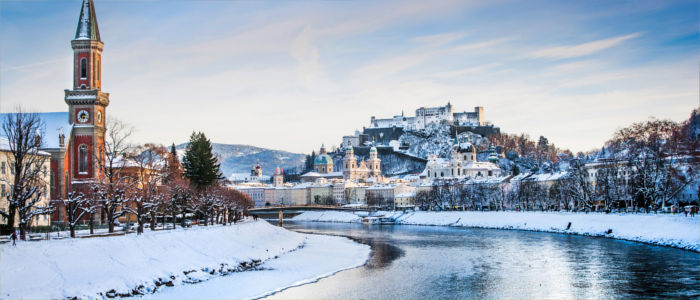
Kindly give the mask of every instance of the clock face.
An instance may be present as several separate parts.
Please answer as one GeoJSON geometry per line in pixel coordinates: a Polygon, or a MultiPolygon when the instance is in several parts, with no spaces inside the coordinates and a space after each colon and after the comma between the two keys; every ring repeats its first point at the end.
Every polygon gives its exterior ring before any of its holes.
{"type": "Polygon", "coordinates": [[[100,124],[102,123],[102,114],[99,110],[97,113],[97,123],[100,124]]]}
{"type": "Polygon", "coordinates": [[[77,115],[77,119],[80,123],[84,123],[88,121],[89,119],[89,113],[85,110],[80,110],[77,115]]]}

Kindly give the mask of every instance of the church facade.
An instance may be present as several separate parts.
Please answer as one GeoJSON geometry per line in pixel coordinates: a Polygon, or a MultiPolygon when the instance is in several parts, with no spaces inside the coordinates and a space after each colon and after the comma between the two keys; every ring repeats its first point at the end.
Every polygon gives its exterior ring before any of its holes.
{"type": "Polygon", "coordinates": [[[501,175],[501,170],[493,161],[485,162],[479,162],[477,159],[477,151],[475,146],[468,142],[460,142],[456,137],[448,160],[438,158],[436,155],[429,155],[427,164],[422,176],[431,179],[454,178],[452,179],[461,178],[497,177],[501,175]]]}

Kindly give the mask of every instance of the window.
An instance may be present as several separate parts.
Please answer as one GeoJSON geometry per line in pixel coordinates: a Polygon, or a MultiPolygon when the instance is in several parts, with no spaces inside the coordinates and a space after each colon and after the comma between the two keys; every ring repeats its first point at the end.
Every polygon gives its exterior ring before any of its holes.
{"type": "Polygon", "coordinates": [[[79,146],[78,157],[78,172],[81,174],[87,174],[88,170],[88,155],[87,146],[85,145],[81,145],[79,146]]]}
{"type": "Polygon", "coordinates": [[[86,58],[82,58],[80,61],[80,75],[81,79],[86,79],[87,77],[87,60],[86,58]]]}
{"type": "Polygon", "coordinates": [[[4,162],[3,161],[0,165],[0,173],[4,175],[5,173],[6,175],[6,163],[4,162]]]}
{"type": "Polygon", "coordinates": [[[2,183],[0,190],[0,196],[4,197],[6,193],[6,186],[3,184],[2,183]]]}
{"type": "Polygon", "coordinates": [[[97,60],[97,65],[96,63],[97,69],[96,75],[97,77],[98,82],[100,79],[101,74],[100,65],[100,60],[97,60]]]}

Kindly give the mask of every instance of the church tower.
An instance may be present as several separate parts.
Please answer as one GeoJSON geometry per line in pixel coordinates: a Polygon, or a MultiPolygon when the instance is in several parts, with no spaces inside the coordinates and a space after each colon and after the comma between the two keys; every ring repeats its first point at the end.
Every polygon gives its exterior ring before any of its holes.
{"type": "Polygon", "coordinates": [[[369,163],[370,175],[373,176],[380,176],[381,174],[381,161],[378,157],[377,148],[374,146],[372,146],[369,151],[369,158],[367,161],[368,165],[369,163]]]}
{"type": "Polygon", "coordinates": [[[94,4],[93,0],[83,0],[75,37],[71,42],[74,60],[73,89],[65,91],[65,101],[69,109],[69,123],[73,126],[70,150],[70,177],[77,181],[98,179],[101,175],[100,169],[104,159],[104,145],[106,108],[109,104],[109,94],[101,91],[101,65],[103,44],[100,37],[94,4]]]}
{"type": "Polygon", "coordinates": [[[343,176],[345,179],[352,180],[356,177],[354,173],[357,168],[357,158],[355,157],[353,148],[351,143],[349,141],[345,151],[345,155],[343,159],[343,176]]]}

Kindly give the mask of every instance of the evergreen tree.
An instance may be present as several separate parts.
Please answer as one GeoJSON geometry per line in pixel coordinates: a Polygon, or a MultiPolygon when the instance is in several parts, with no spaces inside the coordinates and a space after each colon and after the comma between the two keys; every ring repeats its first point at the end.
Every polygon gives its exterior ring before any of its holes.
{"type": "Polygon", "coordinates": [[[224,178],[220,172],[220,165],[213,153],[211,143],[203,133],[193,132],[190,138],[189,146],[184,156],[182,164],[184,169],[184,176],[189,179],[192,185],[200,191],[209,186],[215,184],[218,180],[224,178]]]}
{"type": "Polygon", "coordinates": [[[171,158],[173,162],[179,164],[179,160],[176,149],[174,142],[171,146],[170,153],[171,151],[171,158]]]}

